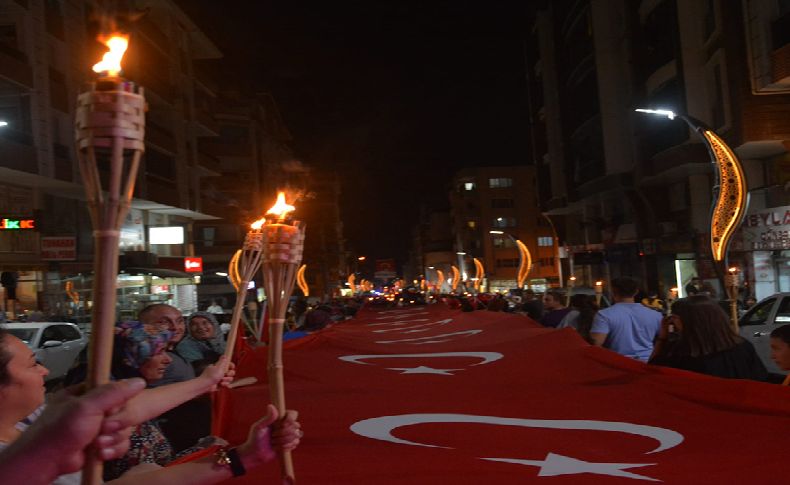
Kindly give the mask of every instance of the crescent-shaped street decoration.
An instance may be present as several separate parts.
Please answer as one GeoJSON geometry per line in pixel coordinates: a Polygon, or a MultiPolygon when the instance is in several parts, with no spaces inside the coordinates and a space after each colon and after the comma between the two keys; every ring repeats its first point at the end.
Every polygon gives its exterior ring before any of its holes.
{"type": "Polygon", "coordinates": [[[710,243],[713,259],[717,261],[725,261],[730,240],[744,218],[748,204],[748,188],[743,168],[738,158],[726,143],[712,130],[705,129],[700,131],[706,141],[712,157],[715,161],[719,189],[713,204],[710,227],[711,231],[710,243]]]}
{"type": "Polygon", "coordinates": [[[452,277],[452,291],[456,291],[460,281],[460,272],[458,268],[454,265],[451,265],[452,277]]]}

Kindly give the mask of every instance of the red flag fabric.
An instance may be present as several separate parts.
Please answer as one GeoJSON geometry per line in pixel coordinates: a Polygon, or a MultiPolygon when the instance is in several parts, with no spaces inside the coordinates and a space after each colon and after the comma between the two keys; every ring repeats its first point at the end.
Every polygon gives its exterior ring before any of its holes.
{"type": "MultiPolygon", "coordinates": [[[[685,484],[758,483],[786,483],[786,456],[790,439],[790,388],[754,382],[719,379],[678,370],[650,366],[586,344],[572,329],[545,329],[523,316],[481,311],[464,313],[439,304],[391,311],[361,311],[356,319],[286,344],[284,355],[287,407],[298,410],[306,437],[293,455],[298,482],[313,484],[467,484],[498,483],[621,484],[654,481],[685,484]]],[[[233,443],[244,441],[249,424],[259,417],[269,400],[265,383],[229,391],[221,416],[223,436],[233,443]]],[[[276,463],[228,483],[277,483],[279,471],[276,463]]],[[[266,379],[265,356],[241,360],[240,375],[254,373],[263,383],[266,379]]]]}

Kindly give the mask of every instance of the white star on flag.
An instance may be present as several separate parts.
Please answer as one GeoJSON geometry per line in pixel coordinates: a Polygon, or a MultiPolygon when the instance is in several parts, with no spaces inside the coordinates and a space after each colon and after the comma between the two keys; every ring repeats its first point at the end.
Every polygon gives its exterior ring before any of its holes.
{"type": "Polygon", "coordinates": [[[504,458],[482,458],[483,460],[520,464],[541,467],[537,476],[552,476],[578,474],[587,473],[653,481],[661,481],[653,478],[625,471],[625,469],[630,468],[655,465],[655,463],[642,464],[626,463],[603,463],[589,462],[549,452],[544,460],[531,460],[504,458]]]}
{"type": "Polygon", "coordinates": [[[404,371],[400,374],[428,374],[449,375],[453,375],[452,372],[455,371],[460,371],[464,369],[443,369],[435,368],[424,366],[419,366],[412,368],[387,368],[390,370],[397,370],[404,371]]]}

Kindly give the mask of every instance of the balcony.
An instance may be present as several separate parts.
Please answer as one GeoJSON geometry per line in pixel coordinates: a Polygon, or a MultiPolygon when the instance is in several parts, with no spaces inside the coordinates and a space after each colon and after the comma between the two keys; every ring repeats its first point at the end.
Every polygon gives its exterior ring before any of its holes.
{"type": "Polygon", "coordinates": [[[213,116],[208,110],[196,106],[196,124],[199,131],[196,136],[219,136],[219,126],[213,116]]]}
{"type": "Polygon", "coordinates": [[[772,75],[772,82],[776,84],[782,84],[786,86],[790,86],[790,43],[789,43],[775,50],[771,53],[772,75]]]}
{"type": "Polygon", "coordinates": [[[216,94],[219,89],[219,83],[216,78],[217,70],[217,63],[212,60],[210,61],[193,61],[193,71],[196,82],[206,91],[211,94],[216,94]]]}
{"type": "Polygon", "coordinates": [[[176,207],[180,207],[180,203],[178,193],[172,182],[167,182],[153,176],[146,176],[146,199],[163,204],[176,207]]]}
{"type": "Polygon", "coordinates": [[[228,143],[217,140],[204,138],[199,140],[200,151],[216,157],[251,157],[253,153],[252,148],[248,140],[245,140],[238,143],[228,143]]]}
{"type": "Polygon", "coordinates": [[[54,108],[64,113],[70,113],[69,106],[69,98],[65,81],[65,76],[60,72],[50,67],[49,70],[49,82],[50,105],[54,108]]]}
{"type": "Polygon", "coordinates": [[[175,154],[177,151],[174,134],[165,128],[158,125],[154,124],[149,121],[145,127],[146,142],[156,146],[161,149],[169,152],[175,154]]]}
{"type": "Polygon", "coordinates": [[[30,173],[38,173],[37,155],[32,143],[32,135],[6,127],[0,132],[0,151],[3,155],[0,159],[0,166],[30,173]]]}
{"type": "Polygon", "coordinates": [[[73,181],[73,168],[72,161],[67,158],[63,158],[57,155],[57,152],[54,158],[54,166],[55,178],[65,181],[69,182],[73,181]]]}
{"type": "Polygon", "coordinates": [[[212,156],[202,152],[198,152],[197,160],[197,164],[201,167],[205,169],[218,175],[221,171],[221,165],[218,159],[212,156]]]}
{"type": "Polygon", "coordinates": [[[16,84],[32,89],[34,88],[32,69],[28,64],[27,56],[23,52],[4,43],[0,43],[0,76],[16,84]]]}

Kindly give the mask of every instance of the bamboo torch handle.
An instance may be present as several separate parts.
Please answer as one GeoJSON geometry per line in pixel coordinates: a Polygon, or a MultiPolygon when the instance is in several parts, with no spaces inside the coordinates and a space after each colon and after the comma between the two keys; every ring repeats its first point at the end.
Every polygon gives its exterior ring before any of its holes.
{"type": "Polygon", "coordinates": [[[231,320],[231,327],[228,334],[226,346],[224,354],[228,360],[232,359],[234,353],[235,345],[240,325],[241,315],[244,305],[247,288],[249,281],[242,279],[240,283],[237,293],[236,301],[233,310],[231,320]]]}
{"type": "MultiPolygon", "coordinates": [[[[280,419],[284,419],[286,410],[282,355],[282,346],[283,330],[285,319],[281,318],[270,318],[269,323],[269,335],[268,370],[270,397],[272,404],[277,408],[280,419]]],[[[291,484],[295,483],[295,475],[292,457],[290,451],[285,451],[280,454],[281,471],[281,475],[285,484],[291,484]]]]}
{"type": "MultiPolygon", "coordinates": [[[[94,300],[91,329],[92,328],[89,351],[87,387],[91,389],[109,382],[113,349],[114,327],[116,303],[116,294],[115,281],[117,276],[119,231],[106,230],[96,232],[94,236],[95,240],[95,271],[93,288],[94,300]]],[[[103,463],[95,454],[89,453],[84,464],[82,481],[83,485],[97,485],[102,483],[103,463]]]]}

